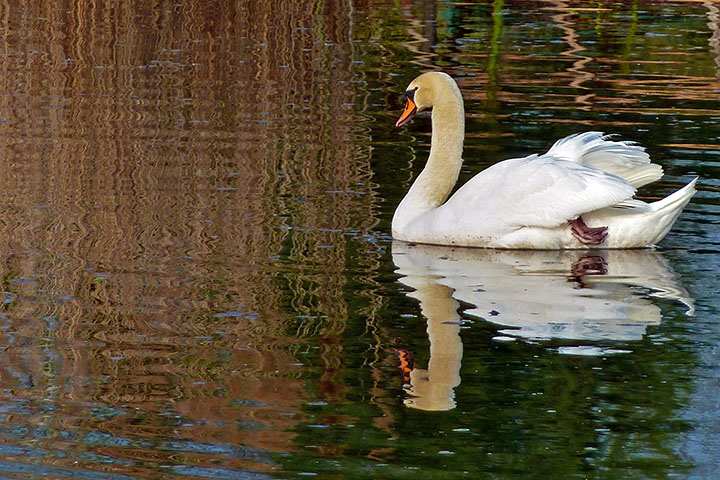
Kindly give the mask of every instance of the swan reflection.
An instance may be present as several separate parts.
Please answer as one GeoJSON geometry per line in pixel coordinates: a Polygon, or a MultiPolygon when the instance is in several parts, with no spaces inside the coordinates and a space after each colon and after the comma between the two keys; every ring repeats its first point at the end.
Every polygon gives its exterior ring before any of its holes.
{"type": "Polygon", "coordinates": [[[392,252],[400,282],[412,288],[408,295],[419,300],[422,313],[427,319],[430,344],[430,358],[427,370],[416,368],[410,352],[400,351],[409,406],[426,410],[445,410],[455,407],[453,389],[459,385],[462,354],[460,304],[467,305],[464,314],[483,319],[499,326],[497,340],[522,339],[533,340],[564,339],[578,344],[559,348],[560,353],[594,355],[613,352],[593,345],[593,341],[630,341],[642,339],[648,326],[661,324],[662,313],[651,297],[674,299],[686,305],[688,316],[694,313],[693,302],[660,252],[652,250],[555,251],[515,251],[457,248],[411,244],[394,241],[392,252]]]}

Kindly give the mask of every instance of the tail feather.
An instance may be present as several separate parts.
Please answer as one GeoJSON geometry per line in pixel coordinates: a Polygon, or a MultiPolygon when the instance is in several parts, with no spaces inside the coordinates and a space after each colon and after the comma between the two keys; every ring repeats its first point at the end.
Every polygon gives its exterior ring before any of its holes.
{"type": "Polygon", "coordinates": [[[657,229],[658,233],[653,243],[656,243],[666,236],[679,216],[683,209],[689,202],[696,192],[695,185],[699,177],[695,177],[692,181],[682,188],[674,192],[670,195],[658,201],[649,204],[650,209],[655,213],[654,218],[657,223],[657,229]]]}
{"type": "Polygon", "coordinates": [[[695,177],[694,179],[682,188],[676,191],[664,198],[650,204],[650,207],[655,211],[660,211],[675,212],[679,213],[691,199],[697,191],[695,187],[698,177],[695,177]]]}

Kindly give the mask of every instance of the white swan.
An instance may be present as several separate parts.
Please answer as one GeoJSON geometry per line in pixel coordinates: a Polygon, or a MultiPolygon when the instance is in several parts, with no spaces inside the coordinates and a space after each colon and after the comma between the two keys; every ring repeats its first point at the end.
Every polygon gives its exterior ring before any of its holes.
{"type": "Polygon", "coordinates": [[[649,204],[633,198],[637,188],[662,178],[662,167],[652,163],[642,147],[629,142],[612,141],[598,132],[586,132],[558,140],[546,154],[502,161],[477,174],[448,199],[461,169],[464,134],[464,108],[462,96],[454,80],[445,73],[431,72],[418,76],[407,88],[405,109],[395,126],[403,126],[419,111],[432,108],[432,142],[427,164],[397,208],[392,221],[392,237],[405,241],[431,244],[520,249],[629,248],[650,247],[663,239],[684,207],[695,193],[696,178],[683,188],[660,200],[649,204]]]}

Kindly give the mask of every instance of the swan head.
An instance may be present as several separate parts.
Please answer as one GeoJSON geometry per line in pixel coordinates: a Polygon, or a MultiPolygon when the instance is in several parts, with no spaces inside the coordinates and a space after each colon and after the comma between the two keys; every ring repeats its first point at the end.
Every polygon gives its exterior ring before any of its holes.
{"type": "Polygon", "coordinates": [[[450,76],[442,72],[429,72],[421,75],[414,79],[408,86],[405,93],[405,107],[402,114],[396,123],[396,127],[402,126],[408,123],[418,112],[434,108],[437,101],[447,98],[448,95],[453,95],[457,97],[462,98],[456,83],[450,76]]]}

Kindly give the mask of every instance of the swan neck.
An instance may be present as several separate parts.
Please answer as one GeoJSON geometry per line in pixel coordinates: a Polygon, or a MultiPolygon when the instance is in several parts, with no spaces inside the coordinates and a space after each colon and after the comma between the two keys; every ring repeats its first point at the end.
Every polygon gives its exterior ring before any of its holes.
{"type": "Polygon", "coordinates": [[[446,102],[434,108],[432,114],[432,128],[431,147],[427,164],[411,189],[416,191],[425,197],[423,202],[427,211],[436,208],[444,203],[456,183],[462,164],[462,155],[464,136],[464,111],[461,98],[453,102],[446,102]]]}
{"type": "Polygon", "coordinates": [[[402,232],[407,232],[413,221],[421,216],[434,210],[444,203],[457,181],[462,164],[462,154],[464,138],[464,105],[459,91],[456,86],[432,111],[432,128],[431,147],[429,157],[425,167],[413,184],[396,211],[393,220],[393,228],[394,236],[401,239],[405,236],[402,232]]]}
{"type": "Polygon", "coordinates": [[[458,173],[462,163],[462,154],[465,130],[464,119],[464,109],[461,101],[454,105],[444,105],[433,108],[432,117],[432,129],[431,148],[427,166],[430,166],[435,162],[442,162],[443,166],[453,166],[457,169],[458,173]]]}

